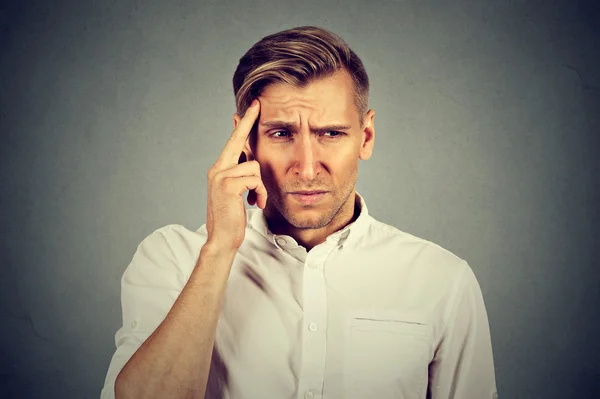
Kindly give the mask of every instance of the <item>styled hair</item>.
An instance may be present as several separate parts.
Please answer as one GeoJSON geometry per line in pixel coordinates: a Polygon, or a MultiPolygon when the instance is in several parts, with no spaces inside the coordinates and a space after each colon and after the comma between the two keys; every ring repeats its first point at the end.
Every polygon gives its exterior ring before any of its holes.
{"type": "Polygon", "coordinates": [[[236,102],[237,114],[243,116],[253,99],[259,96],[268,85],[275,83],[285,83],[298,87],[303,87],[316,80],[328,77],[344,68],[352,78],[354,91],[354,102],[358,110],[361,128],[368,104],[369,81],[368,76],[361,60],[341,37],[322,28],[311,26],[303,26],[286,30],[266,36],[252,46],[240,60],[233,77],[233,86],[236,102]]]}

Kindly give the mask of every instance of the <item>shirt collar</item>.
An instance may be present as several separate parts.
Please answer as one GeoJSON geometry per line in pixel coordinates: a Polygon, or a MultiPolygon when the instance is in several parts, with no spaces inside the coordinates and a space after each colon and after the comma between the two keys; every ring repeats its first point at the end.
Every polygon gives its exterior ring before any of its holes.
{"type": "MultiPolygon", "coordinates": [[[[343,228],[329,235],[326,240],[327,244],[341,245],[346,244],[359,238],[365,233],[368,226],[370,217],[368,213],[368,209],[364,198],[356,191],[355,203],[359,205],[360,213],[356,220],[343,228]]],[[[269,229],[263,211],[259,208],[250,208],[246,210],[247,212],[247,222],[248,226],[255,230],[276,246],[280,246],[277,242],[277,237],[282,237],[272,233],[269,229]]],[[[290,236],[282,236],[287,237],[293,240],[290,236]]]]}

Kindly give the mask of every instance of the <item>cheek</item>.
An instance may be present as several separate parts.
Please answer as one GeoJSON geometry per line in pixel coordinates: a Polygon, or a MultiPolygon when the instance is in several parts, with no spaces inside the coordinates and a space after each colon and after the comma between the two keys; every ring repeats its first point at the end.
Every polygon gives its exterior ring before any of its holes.
{"type": "Polygon", "coordinates": [[[261,144],[260,139],[255,148],[254,153],[256,159],[261,166],[261,171],[263,168],[278,171],[285,167],[286,163],[290,161],[286,159],[287,154],[279,148],[275,148],[267,145],[261,144]]]}
{"type": "Polygon", "coordinates": [[[344,158],[338,158],[338,160],[335,164],[331,164],[331,170],[333,177],[339,187],[354,183],[358,174],[358,157],[353,154],[348,154],[348,157],[344,158]]]}
{"type": "Polygon", "coordinates": [[[335,156],[327,157],[330,163],[339,171],[348,170],[354,167],[358,164],[359,156],[358,151],[353,147],[348,146],[346,147],[337,149],[335,156]]]}
{"type": "Polygon", "coordinates": [[[272,187],[278,184],[278,182],[282,180],[281,174],[284,167],[276,162],[273,158],[272,153],[271,155],[261,154],[256,154],[256,159],[260,165],[261,177],[265,185],[272,187]]]}
{"type": "Polygon", "coordinates": [[[356,174],[357,168],[357,163],[352,160],[348,160],[344,162],[336,164],[332,173],[338,182],[340,184],[344,184],[343,183],[353,179],[354,175],[356,174]]]}

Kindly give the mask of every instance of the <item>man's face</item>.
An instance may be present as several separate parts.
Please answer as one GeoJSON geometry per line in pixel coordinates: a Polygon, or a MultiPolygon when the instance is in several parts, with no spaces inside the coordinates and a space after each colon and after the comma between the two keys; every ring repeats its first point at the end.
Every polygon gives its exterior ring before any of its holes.
{"type": "Polygon", "coordinates": [[[253,156],[261,165],[261,175],[268,193],[268,200],[265,213],[276,217],[278,212],[291,225],[300,229],[318,229],[327,226],[350,199],[354,192],[358,170],[358,159],[369,159],[372,152],[374,137],[373,120],[374,114],[372,110],[363,117],[364,125],[362,129],[357,108],[354,102],[352,80],[344,70],[330,77],[316,81],[303,88],[282,84],[274,84],[267,87],[259,97],[261,107],[255,144],[251,150],[253,156]],[[317,198],[307,201],[293,192],[317,190],[326,192],[317,198]]]}

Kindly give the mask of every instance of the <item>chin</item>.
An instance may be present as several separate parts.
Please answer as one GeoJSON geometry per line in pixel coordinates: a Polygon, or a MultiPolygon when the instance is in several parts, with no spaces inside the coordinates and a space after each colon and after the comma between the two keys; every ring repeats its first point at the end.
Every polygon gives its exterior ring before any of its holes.
{"type": "Polygon", "coordinates": [[[281,213],[285,220],[292,226],[299,229],[319,229],[327,226],[333,218],[330,214],[331,209],[326,210],[306,209],[301,207],[300,210],[295,211],[288,208],[285,211],[281,213]]]}
{"type": "Polygon", "coordinates": [[[317,204],[313,206],[304,206],[296,201],[285,193],[283,197],[274,198],[274,196],[270,197],[271,200],[267,207],[269,208],[268,213],[274,216],[279,213],[281,219],[291,226],[298,229],[319,229],[325,227],[331,223],[335,214],[330,202],[327,207],[322,204],[317,204]]]}
{"type": "Polygon", "coordinates": [[[289,224],[298,229],[305,230],[315,229],[319,229],[327,226],[330,223],[326,220],[309,220],[287,219],[289,224]]]}

